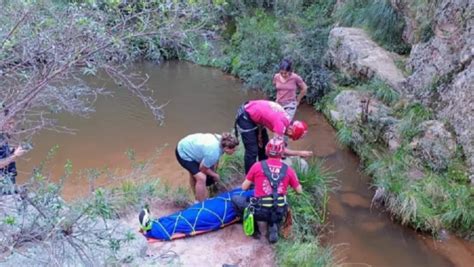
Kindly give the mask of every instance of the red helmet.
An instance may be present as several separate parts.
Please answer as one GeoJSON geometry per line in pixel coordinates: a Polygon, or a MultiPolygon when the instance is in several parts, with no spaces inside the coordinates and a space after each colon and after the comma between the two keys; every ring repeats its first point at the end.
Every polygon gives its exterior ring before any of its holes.
{"type": "Polygon", "coordinates": [[[265,148],[265,149],[267,156],[272,157],[282,157],[285,147],[285,143],[283,139],[279,137],[274,137],[268,142],[265,148]]]}
{"type": "Polygon", "coordinates": [[[302,121],[294,120],[290,126],[292,129],[290,136],[289,134],[288,136],[293,140],[297,140],[301,138],[307,133],[308,127],[306,123],[302,121]]]}

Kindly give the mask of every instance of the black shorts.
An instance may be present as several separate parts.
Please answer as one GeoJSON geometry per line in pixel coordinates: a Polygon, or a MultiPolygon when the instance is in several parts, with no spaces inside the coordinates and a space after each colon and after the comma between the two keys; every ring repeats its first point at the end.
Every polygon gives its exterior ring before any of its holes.
{"type": "MultiPolygon", "coordinates": [[[[199,172],[200,172],[199,166],[201,165],[197,162],[193,161],[189,161],[182,159],[178,152],[177,148],[176,147],[175,154],[177,159],[180,165],[193,175],[193,176],[199,172]]],[[[211,176],[207,175],[206,180],[206,186],[209,186],[215,183],[214,179],[211,176]]]]}

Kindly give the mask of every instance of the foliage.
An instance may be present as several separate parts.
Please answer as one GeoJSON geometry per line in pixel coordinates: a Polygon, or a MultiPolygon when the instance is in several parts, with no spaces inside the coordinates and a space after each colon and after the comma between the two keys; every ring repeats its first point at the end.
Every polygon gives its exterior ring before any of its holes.
{"type": "Polygon", "coordinates": [[[223,36],[229,36],[221,42],[210,42],[201,45],[191,60],[208,65],[215,66],[240,77],[244,81],[247,88],[254,88],[262,90],[271,98],[276,95],[272,83],[273,76],[278,70],[278,64],[284,58],[290,58],[294,64],[294,71],[300,75],[309,87],[306,96],[307,101],[312,103],[323,96],[330,88],[330,73],[324,65],[323,60],[327,45],[327,39],[332,21],[330,17],[335,0],[310,3],[303,1],[288,3],[273,1],[266,1],[260,4],[255,2],[230,2],[224,6],[224,14],[228,21],[223,32],[223,36]],[[222,52],[215,52],[216,48],[222,47],[222,52]]]}
{"type": "Polygon", "coordinates": [[[433,116],[431,111],[419,103],[412,103],[405,106],[400,107],[397,111],[398,115],[401,116],[401,121],[399,125],[399,128],[404,141],[409,143],[420,131],[419,126],[421,122],[431,119],[433,116]]]}
{"type": "MultiPolygon", "coordinates": [[[[474,217],[471,212],[473,195],[466,180],[458,181],[452,176],[453,170],[437,174],[422,166],[413,156],[410,149],[406,146],[402,146],[392,154],[384,154],[379,159],[371,158],[365,170],[374,177],[374,186],[385,189],[385,206],[404,224],[410,225],[418,229],[436,234],[443,228],[455,231],[463,235],[468,235],[474,224],[474,217]],[[409,178],[411,168],[423,169],[424,177],[419,180],[409,178]]],[[[457,174],[462,176],[464,172],[457,174]]]]}
{"type": "Polygon", "coordinates": [[[322,162],[313,160],[309,164],[306,170],[302,169],[301,166],[295,166],[296,171],[300,182],[303,188],[304,193],[300,195],[296,194],[292,191],[289,192],[288,197],[289,204],[292,211],[292,219],[293,223],[289,240],[280,240],[277,245],[277,260],[280,265],[285,266],[334,266],[332,248],[322,248],[319,242],[318,233],[326,222],[327,206],[329,199],[329,193],[332,189],[333,180],[332,175],[328,171],[323,169],[322,162]]]}
{"type": "Polygon", "coordinates": [[[382,80],[374,78],[375,79],[371,79],[368,83],[360,85],[356,88],[359,90],[366,90],[370,92],[378,99],[379,99],[386,104],[390,106],[397,102],[400,98],[400,94],[384,82],[382,80]]]}
{"type": "Polygon", "coordinates": [[[323,247],[317,239],[313,239],[305,242],[298,240],[291,241],[287,240],[282,240],[277,243],[277,249],[278,253],[277,261],[279,266],[306,267],[323,267],[336,266],[333,256],[333,249],[330,247],[323,247]]]}
{"type": "Polygon", "coordinates": [[[9,134],[18,140],[30,137],[43,128],[69,132],[70,129],[57,125],[54,114],[64,112],[82,116],[90,115],[94,110],[94,103],[98,96],[108,93],[102,88],[96,88],[87,83],[86,76],[95,75],[100,71],[109,76],[119,85],[133,92],[151,111],[157,120],[162,121],[164,117],[160,106],[146,85],[147,77],[132,73],[127,69],[127,63],[135,60],[144,59],[156,61],[163,59],[181,57],[195,50],[193,41],[199,36],[204,40],[208,38],[205,34],[211,28],[210,21],[214,22],[214,11],[218,6],[203,3],[199,8],[186,2],[170,1],[109,1],[103,0],[55,4],[52,0],[38,1],[30,1],[15,0],[5,2],[0,10],[0,22],[3,26],[0,30],[0,67],[2,75],[0,86],[8,89],[0,91],[1,103],[11,112],[6,116],[0,112],[0,123],[1,129],[12,117],[20,123],[9,134]]]}
{"type": "Polygon", "coordinates": [[[351,145],[353,136],[352,135],[352,129],[345,124],[343,123],[338,123],[340,124],[336,127],[338,128],[337,135],[337,140],[342,144],[347,146],[351,145]]]}
{"type": "Polygon", "coordinates": [[[403,42],[402,37],[403,29],[405,25],[404,21],[401,15],[397,14],[390,4],[390,1],[386,0],[349,0],[341,8],[337,10],[336,15],[337,20],[344,26],[350,26],[361,27],[367,30],[374,39],[377,42],[387,49],[402,54],[407,54],[410,50],[409,46],[403,42]]]}
{"type": "MultiPolygon", "coordinates": [[[[1,242],[0,251],[6,255],[17,253],[31,247],[48,247],[50,255],[45,255],[40,260],[47,260],[44,265],[70,265],[72,260],[76,264],[97,265],[96,259],[102,261],[106,259],[109,264],[119,264],[132,259],[122,259],[120,253],[122,247],[135,238],[136,233],[117,232],[116,228],[124,229],[117,220],[132,210],[136,211],[152,200],[158,198],[168,200],[172,199],[176,203],[182,202],[184,198],[182,189],[171,190],[160,183],[158,178],[150,177],[149,173],[154,162],[155,154],[142,163],[132,159],[132,170],[124,175],[120,176],[113,172],[102,170],[89,170],[82,173],[90,177],[90,183],[94,183],[97,179],[101,179],[102,187],[90,186],[93,191],[84,198],[70,202],[66,202],[61,198],[64,181],[72,174],[72,163],[68,161],[65,165],[65,173],[58,184],[45,174],[48,163],[53,157],[58,148],[51,150],[48,156],[34,172],[29,182],[19,188],[20,196],[16,201],[12,201],[5,205],[6,219],[0,222],[0,238],[1,242]],[[103,180],[104,176],[110,176],[108,181],[104,184],[103,180]]],[[[190,202],[186,191],[186,204],[190,202]]],[[[128,150],[128,155],[134,154],[128,150]]]]}
{"type": "Polygon", "coordinates": [[[261,10],[257,10],[254,16],[237,18],[237,30],[232,37],[231,46],[225,52],[229,53],[229,60],[224,69],[228,69],[231,73],[238,76],[243,79],[248,87],[263,89],[266,92],[270,92],[272,88],[271,81],[276,70],[276,66],[283,57],[282,51],[283,37],[281,32],[279,23],[275,18],[261,10]]]}
{"type": "Polygon", "coordinates": [[[309,88],[306,97],[308,103],[313,103],[323,97],[331,88],[330,82],[331,74],[324,64],[324,59],[328,44],[328,36],[333,23],[332,15],[335,4],[334,0],[318,1],[312,4],[305,9],[300,16],[296,12],[295,15],[297,17],[295,25],[288,24],[287,28],[289,32],[296,32],[295,37],[291,36],[285,51],[285,55],[294,60],[296,64],[295,69],[298,74],[303,77],[309,88]]]}
{"type": "MultiPolygon", "coordinates": [[[[337,136],[340,142],[349,146],[360,156],[365,172],[373,177],[373,186],[378,189],[373,201],[381,201],[394,218],[404,224],[420,230],[430,232],[435,236],[444,229],[454,231],[463,236],[472,237],[472,228],[474,224],[473,208],[472,204],[474,196],[473,191],[471,190],[464,159],[459,153],[449,164],[447,170],[434,172],[414,156],[410,143],[420,130],[419,126],[422,122],[433,118],[432,111],[419,103],[407,103],[404,99],[400,100],[391,93],[384,92],[384,84],[376,81],[357,85],[357,90],[367,90],[392,105],[397,121],[397,128],[401,136],[401,146],[393,152],[387,150],[386,145],[381,143],[379,138],[374,138],[373,134],[378,135],[377,130],[359,125],[347,125],[342,122],[332,122],[338,131],[337,136]],[[355,142],[354,137],[354,130],[365,142],[355,142]]],[[[334,110],[334,98],[346,87],[336,87],[315,106],[330,118],[329,110],[334,110]]]]}
{"type": "Polygon", "coordinates": [[[299,195],[290,190],[288,195],[290,206],[293,212],[293,233],[299,240],[305,240],[306,236],[317,236],[317,231],[326,221],[327,206],[329,198],[329,193],[332,189],[332,183],[333,181],[332,174],[322,168],[322,162],[313,160],[314,161],[309,162],[307,169],[302,169],[301,166],[296,166],[296,170],[298,178],[303,188],[304,193],[299,195]]]}
{"type": "Polygon", "coordinates": [[[245,176],[244,163],[244,152],[245,152],[243,144],[242,144],[237,147],[237,149],[233,155],[224,154],[219,162],[219,166],[218,173],[220,176],[222,185],[227,189],[231,189],[232,187],[240,185],[243,181],[245,176]]]}

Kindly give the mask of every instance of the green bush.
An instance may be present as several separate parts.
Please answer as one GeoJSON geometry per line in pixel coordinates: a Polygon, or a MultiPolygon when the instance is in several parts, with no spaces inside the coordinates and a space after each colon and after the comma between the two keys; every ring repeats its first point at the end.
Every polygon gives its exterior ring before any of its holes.
{"type": "Polygon", "coordinates": [[[397,102],[400,98],[400,94],[396,91],[393,89],[383,81],[375,78],[376,79],[372,79],[366,84],[358,86],[357,88],[362,90],[366,90],[370,92],[378,99],[379,99],[386,104],[390,106],[397,102]]]}
{"type": "Polygon", "coordinates": [[[323,248],[319,243],[318,232],[326,222],[327,206],[329,199],[329,193],[332,189],[333,178],[332,174],[322,168],[322,162],[313,160],[309,163],[308,170],[303,170],[299,165],[295,168],[300,182],[303,188],[304,193],[299,195],[291,190],[288,195],[288,200],[292,213],[292,219],[293,223],[289,240],[280,240],[277,244],[277,260],[280,266],[334,266],[334,262],[332,247],[323,248]]]}
{"type": "Polygon", "coordinates": [[[335,0],[328,0],[326,1],[318,1],[307,8],[300,15],[296,14],[297,20],[297,24],[288,26],[288,32],[296,32],[295,36],[290,39],[285,54],[294,60],[296,72],[301,76],[307,84],[309,88],[306,97],[308,103],[313,103],[323,97],[331,88],[330,82],[332,74],[324,65],[324,57],[327,50],[329,33],[333,23],[332,14],[335,4],[335,0]],[[292,30],[296,27],[296,31],[292,30]]]}
{"type": "Polygon", "coordinates": [[[396,13],[388,0],[350,0],[344,4],[341,8],[337,10],[336,15],[337,20],[344,26],[360,27],[365,29],[372,37],[377,42],[385,48],[391,51],[401,54],[408,54],[410,50],[410,46],[404,43],[402,39],[402,35],[405,24],[402,16],[396,13]]]}
{"type": "Polygon", "coordinates": [[[419,126],[421,122],[432,119],[433,115],[431,111],[419,103],[412,103],[396,111],[401,118],[401,121],[399,127],[404,142],[409,142],[421,131],[419,126]]]}
{"type": "Polygon", "coordinates": [[[247,87],[262,89],[267,93],[271,93],[273,75],[276,71],[276,66],[282,58],[283,37],[278,20],[274,17],[265,13],[263,10],[257,10],[254,16],[246,16],[237,19],[237,29],[232,37],[231,44],[224,52],[230,60],[226,62],[230,65],[222,67],[229,70],[233,74],[238,76],[243,79],[247,87]]]}
{"type": "Polygon", "coordinates": [[[316,238],[309,241],[303,242],[299,240],[291,241],[283,240],[279,241],[277,245],[277,249],[279,252],[277,255],[277,261],[279,266],[292,267],[323,267],[336,266],[333,256],[332,248],[328,247],[323,247],[316,238]]]}
{"type": "Polygon", "coordinates": [[[278,5],[263,9],[252,9],[236,4],[237,11],[231,14],[239,14],[228,21],[229,29],[225,31],[227,36],[232,29],[232,37],[224,42],[222,56],[215,60],[214,66],[218,66],[224,70],[240,77],[248,88],[256,88],[262,90],[271,98],[275,96],[275,91],[272,84],[273,75],[278,71],[278,65],[283,58],[291,58],[295,72],[299,74],[308,85],[308,91],[306,95],[307,102],[312,103],[329,91],[331,74],[329,70],[324,66],[323,58],[327,48],[327,41],[332,22],[331,15],[335,0],[329,1],[319,1],[315,3],[292,3],[296,5],[304,5],[308,8],[285,8],[286,5],[278,5]]]}

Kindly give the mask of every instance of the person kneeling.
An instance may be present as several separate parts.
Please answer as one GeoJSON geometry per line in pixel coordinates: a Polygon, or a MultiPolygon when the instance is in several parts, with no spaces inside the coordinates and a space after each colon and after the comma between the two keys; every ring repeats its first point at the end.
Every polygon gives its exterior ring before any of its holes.
{"type": "Polygon", "coordinates": [[[232,200],[238,212],[242,214],[244,209],[247,208],[253,212],[255,222],[254,229],[255,227],[254,237],[258,238],[260,235],[257,222],[265,222],[268,227],[268,239],[270,243],[274,243],[278,241],[278,232],[279,226],[286,214],[288,209],[288,204],[286,199],[287,187],[290,186],[299,194],[303,192],[302,187],[293,168],[282,162],[282,158],[285,148],[285,143],[283,139],[279,137],[275,137],[269,141],[265,148],[268,159],[255,163],[251,168],[241,186],[243,190],[248,190],[252,183],[255,185],[253,197],[247,198],[240,196],[233,196],[232,200]]]}

